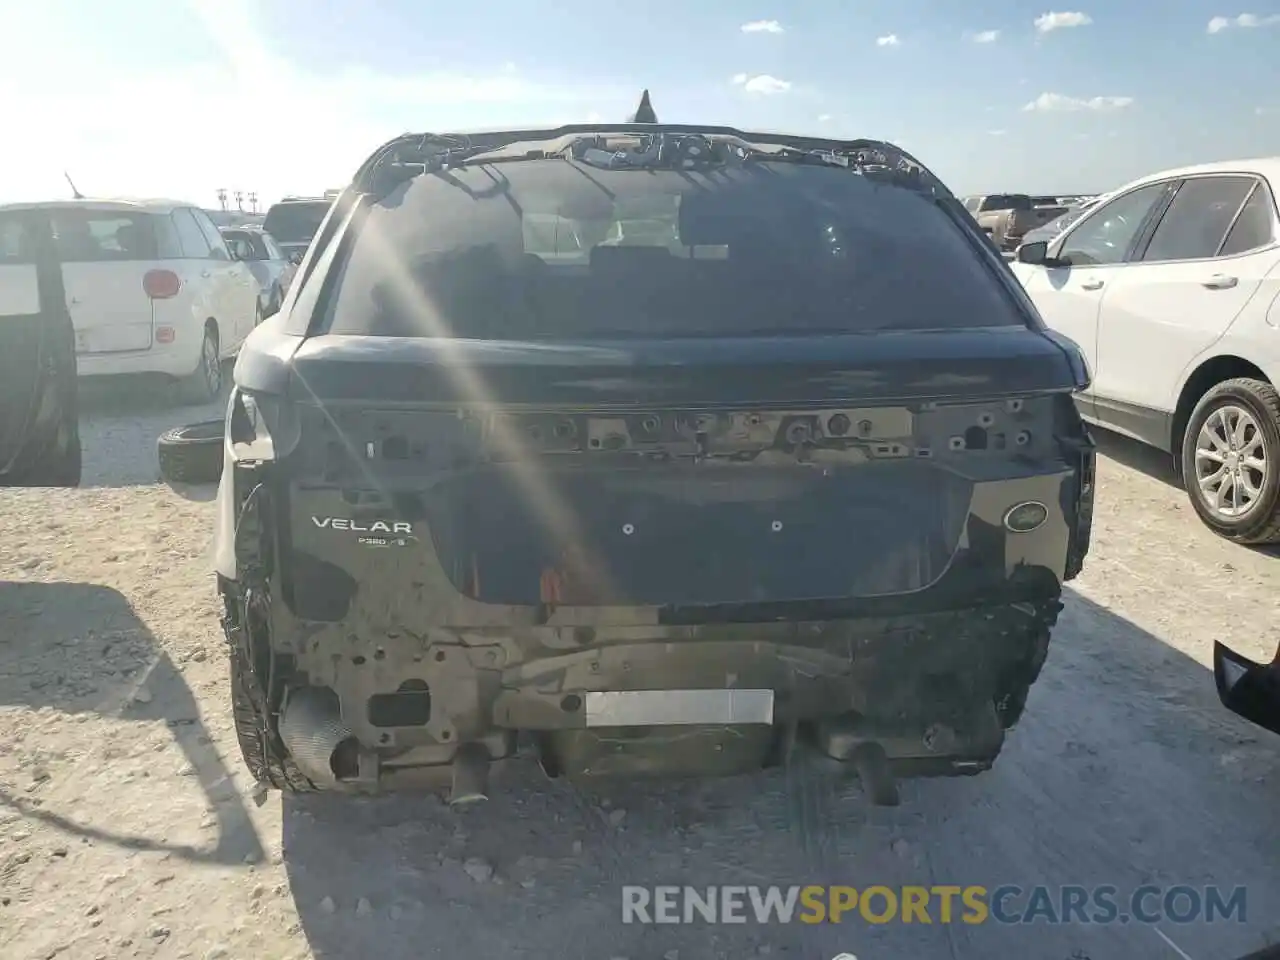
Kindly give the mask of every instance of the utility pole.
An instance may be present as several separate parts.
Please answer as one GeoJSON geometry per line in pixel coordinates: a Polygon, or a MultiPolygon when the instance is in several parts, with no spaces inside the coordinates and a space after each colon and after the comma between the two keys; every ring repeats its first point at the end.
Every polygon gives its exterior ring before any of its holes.
{"type": "Polygon", "coordinates": [[[248,196],[249,201],[252,213],[256,215],[258,212],[258,197],[256,191],[251,191],[248,196]]]}
{"type": "Polygon", "coordinates": [[[234,192],[234,197],[238,211],[243,212],[243,194],[239,189],[234,192]]]}
{"type": "Polygon", "coordinates": [[[216,192],[221,210],[225,212],[227,209],[227,192],[225,188],[218,188],[216,192]]]}

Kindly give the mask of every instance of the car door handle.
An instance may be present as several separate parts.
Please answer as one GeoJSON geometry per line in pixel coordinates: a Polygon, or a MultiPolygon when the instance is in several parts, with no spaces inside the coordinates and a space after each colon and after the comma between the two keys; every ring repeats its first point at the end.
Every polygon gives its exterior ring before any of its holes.
{"type": "Polygon", "coordinates": [[[1238,277],[1221,274],[1215,274],[1201,282],[1203,286],[1210,289],[1229,289],[1235,287],[1238,283],[1238,277]]]}
{"type": "Polygon", "coordinates": [[[1089,280],[1082,281],[1081,286],[1082,290],[1091,291],[1101,289],[1104,285],[1104,281],[1099,279],[1091,279],[1089,280]]]}

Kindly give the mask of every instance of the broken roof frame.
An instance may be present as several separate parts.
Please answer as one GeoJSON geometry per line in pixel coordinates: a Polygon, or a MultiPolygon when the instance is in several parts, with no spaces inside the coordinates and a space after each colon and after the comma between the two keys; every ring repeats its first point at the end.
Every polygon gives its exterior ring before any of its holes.
{"type": "Polygon", "coordinates": [[[659,123],[646,88],[632,119],[622,123],[577,123],[548,128],[524,128],[452,133],[407,133],[388,141],[371,154],[355,175],[353,186],[357,192],[381,192],[374,188],[389,165],[399,168],[407,173],[392,178],[402,180],[424,172],[476,160],[512,160],[564,156],[582,141],[605,136],[647,138],[695,138],[729,145],[745,159],[759,160],[809,158],[866,172],[874,170],[913,177],[938,199],[955,199],[954,195],[927,167],[903,149],[885,141],[861,138],[849,140],[780,133],[744,131],[735,127],[659,123]],[[517,144],[525,149],[502,154],[517,144]]]}

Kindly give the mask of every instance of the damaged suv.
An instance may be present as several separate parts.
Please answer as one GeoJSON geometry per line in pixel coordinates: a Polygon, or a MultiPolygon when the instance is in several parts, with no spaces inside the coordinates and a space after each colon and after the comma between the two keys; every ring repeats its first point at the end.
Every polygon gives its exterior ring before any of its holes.
{"type": "Polygon", "coordinates": [[[1079,573],[1090,541],[1095,448],[1071,398],[1089,379],[1078,349],[1046,330],[1020,286],[953,195],[913,158],[887,143],[748,133],[728,128],[632,122],[478,134],[401,136],[375,152],[331,209],[281,310],[250,336],[239,356],[226,424],[216,550],[238,736],[251,774],[275,788],[369,790],[404,784],[450,786],[455,803],[484,797],[489,771],[534,756],[550,776],[729,775],[819,754],[850,762],[875,802],[896,803],[896,776],[973,774],[991,767],[1044,662],[1064,583],[1079,573]]]}

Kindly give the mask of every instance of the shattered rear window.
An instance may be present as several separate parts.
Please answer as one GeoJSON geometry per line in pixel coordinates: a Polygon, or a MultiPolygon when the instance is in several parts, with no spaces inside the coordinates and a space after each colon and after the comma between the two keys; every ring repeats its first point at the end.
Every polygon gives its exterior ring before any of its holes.
{"type": "Polygon", "coordinates": [[[327,331],[340,334],[507,339],[766,336],[1009,326],[1024,323],[1018,307],[958,224],[926,195],[878,183],[840,168],[771,163],[699,173],[664,170],[628,171],[581,167],[561,159],[451,169],[445,176],[421,176],[368,212],[326,310],[327,331]]]}

